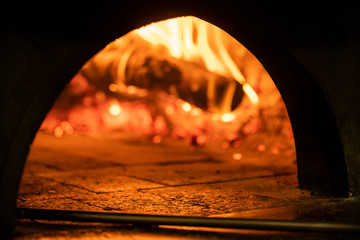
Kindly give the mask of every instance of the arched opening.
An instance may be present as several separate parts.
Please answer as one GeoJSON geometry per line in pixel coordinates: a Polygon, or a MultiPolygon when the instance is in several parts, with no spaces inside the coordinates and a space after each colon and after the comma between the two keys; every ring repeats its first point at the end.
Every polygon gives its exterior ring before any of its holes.
{"type": "Polygon", "coordinates": [[[296,155],[291,126],[284,103],[272,79],[258,60],[246,48],[225,32],[213,25],[194,17],[182,17],[155,23],[133,31],[109,44],[86,63],[63,91],[44,121],[33,143],[24,173],[18,201],[18,207],[53,208],[112,210],[134,213],[199,215],[222,214],[243,210],[275,206],[284,202],[304,197],[304,192],[297,187],[296,155]],[[282,192],[285,198],[274,198],[282,192]],[[267,178],[267,184],[261,183],[267,178]]]}

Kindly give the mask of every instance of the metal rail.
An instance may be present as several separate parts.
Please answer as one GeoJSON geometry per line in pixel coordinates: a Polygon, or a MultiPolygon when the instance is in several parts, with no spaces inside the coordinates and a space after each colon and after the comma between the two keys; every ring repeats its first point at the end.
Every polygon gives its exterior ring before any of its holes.
{"type": "Polygon", "coordinates": [[[222,228],[245,229],[261,230],[284,231],[310,232],[335,233],[360,233],[360,224],[342,223],[319,222],[299,221],[277,220],[246,219],[232,218],[197,217],[173,216],[151,215],[131,214],[127,214],[107,212],[97,212],[83,211],[63,210],[18,208],[17,208],[16,218],[21,219],[55,220],[82,222],[98,222],[105,223],[128,224],[134,224],[182,226],[211,227],[222,228]]]}

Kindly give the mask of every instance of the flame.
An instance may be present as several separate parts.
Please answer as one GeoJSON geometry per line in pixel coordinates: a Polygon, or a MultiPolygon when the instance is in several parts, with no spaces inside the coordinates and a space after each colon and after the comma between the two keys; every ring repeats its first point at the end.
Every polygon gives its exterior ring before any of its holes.
{"type": "MultiPolygon", "coordinates": [[[[91,133],[95,130],[140,132],[157,136],[152,140],[155,144],[163,141],[162,136],[168,134],[177,139],[191,138],[193,143],[200,146],[215,139],[207,128],[226,134],[238,131],[244,136],[258,132],[263,127],[257,118],[247,121],[251,111],[262,107],[257,105],[260,99],[252,86],[262,90],[258,77],[252,72],[260,70],[244,57],[248,51],[238,42],[221,29],[202,20],[194,17],[182,17],[154,23],[144,27],[137,29],[109,44],[105,48],[86,63],[79,73],[71,82],[69,90],[64,96],[75,94],[79,99],[83,96],[82,100],[66,115],[60,115],[48,127],[57,137],[72,134],[72,132],[91,133]],[[248,100],[237,106],[241,100],[240,85],[248,100]],[[173,77],[179,80],[168,86],[166,81],[173,77]],[[246,69],[244,76],[240,69],[246,69]],[[159,85],[151,86],[152,81],[159,85]],[[239,93],[237,100],[234,96],[239,93]]],[[[239,147],[240,141],[236,139],[226,140],[222,147],[239,147]]],[[[234,159],[241,159],[241,155],[235,154],[234,159]]],[[[264,151],[261,146],[258,151],[264,151]]]]}
{"type": "Polygon", "coordinates": [[[257,104],[259,101],[258,95],[256,93],[251,87],[249,84],[245,83],[243,86],[243,89],[244,91],[252,102],[255,104],[257,104]]]}
{"type": "MultiPolygon", "coordinates": [[[[188,61],[195,61],[199,58],[208,70],[225,77],[231,77],[243,85],[243,90],[253,104],[258,104],[258,97],[256,93],[246,81],[244,76],[230,55],[228,49],[230,49],[225,40],[230,36],[219,28],[200,19],[191,16],[187,16],[168,20],[151,24],[136,30],[136,33],[141,37],[152,44],[165,46],[173,57],[177,59],[182,59],[188,61]]],[[[230,86],[227,96],[231,96],[235,91],[234,86],[230,86]]],[[[222,108],[229,108],[228,104],[223,104],[222,108]]],[[[229,102],[224,100],[224,103],[229,102]]]]}

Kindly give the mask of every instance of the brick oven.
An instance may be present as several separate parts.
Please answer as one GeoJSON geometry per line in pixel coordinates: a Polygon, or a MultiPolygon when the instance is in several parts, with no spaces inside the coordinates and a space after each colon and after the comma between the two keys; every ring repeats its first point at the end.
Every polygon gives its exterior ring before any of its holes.
{"type": "Polygon", "coordinates": [[[173,3],[159,1],[142,3],[124,4],[104,1],[96,4],[88,3],[83,5],[61,4],[57,6],[40,6],[28,3],[12,4],[6,11],[1,39],[2,54],[1,59],[1,128],[2,132],[0,150],[0,208],[1,232],[7,232],[12,229],[17,195],[26,159],[35,135],[46,115],[65,86],[87,61],[110,42],[132,30],[153,22],[181,16],[196,16],[217,26],[226,31],[246,47],[262,64],[273,80],[283,99],[289,115],[294,136],[296,150],[298,183],[300,188],[324,194],[330,194],[340,197],[359,196],[360,146],[360,113],[358,92],[360,88],[358,63],[360,53],[359,42],[359,21],[353,6],[342,3],[339,7],[331,3],[327,6],[306,4],[297,6],[270,5],[260,6],[249,3],[235,3],[230,2],[208,3],[184,1],[173,3]]]}

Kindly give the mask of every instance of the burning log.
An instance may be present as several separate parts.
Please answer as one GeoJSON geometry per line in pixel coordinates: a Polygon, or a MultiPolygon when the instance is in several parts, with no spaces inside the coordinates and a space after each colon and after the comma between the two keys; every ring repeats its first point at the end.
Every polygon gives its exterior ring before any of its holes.
{"type": "Polygon", "coordinates": [[[238,107],[244,95],[241,84],[234,79],[229,77],[225,77],[209,70],[199,63],[186,61],[172,57],[170,54],[159,50],[154,50],[149,47],[149,43],[145,43],[136,35],[132,36],[140,45],[139,49],[127,53],[123,45],[118,43],[106,48],[98,54],[85,65],[80,72],[89,82],[107,95],[115,97],[121,100],[135,100],[152,101],[146,97],[151,92],[162,91],[182,99],[204,110],[209,110],[210,112],[223,114],[231,111],[238,107]],[[125,64],[121,61],[120,54],[128,56],[125,64]]]}
{"type": "Polygon", "coordinates": [[[222,114],[235,109],[240,103],[243,97],[242,85],[233,79],[222,76],[208,70],[198,63],[190,62],[177,59],[166,53],[156,54],[158,51],[151,50],[148,43],[133,34],[131,37],[142,46],[138,49],[127,53],[123,42],[116,42],[110,45],[91,59],[80,71],[80,75],[73,80],[80,83],[71,84],[75,89],[70,88],[63,93],[63,99],[68,99],[68,101],[61,101],[62,109],[76,105],[76,101],[81,102],[82,98],[95,93],[93,89],[102,93],[107,97],[114,98],[120,101],[137,101],[145,103],[149,108],[153,121],[157,116],[161,116],[165,123],[168,130],[172,132],[174,128],[173,124],[169,117],[169,113],[165,110],[164,99],[166,94],[182,99],[203,110],[222,114]],[[75,87],[83,85],[89,86],[89,91],[84,92],[75,87]],[[127,56],[124,67],[122,59],[119,55],[123,55],[127,56]],[[87,83],[82,83],[85,77],[87,83]],[[82,92],[76,96],[77,92],[82,92]]]}

